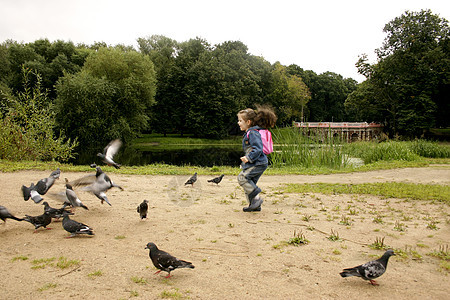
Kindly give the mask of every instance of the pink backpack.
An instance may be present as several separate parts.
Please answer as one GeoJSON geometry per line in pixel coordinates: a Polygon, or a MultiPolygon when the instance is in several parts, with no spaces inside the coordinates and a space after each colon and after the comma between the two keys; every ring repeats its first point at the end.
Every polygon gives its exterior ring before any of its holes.
{"type": "MultiPolygon", "coordinates": [[[[267,155],[273,152],[273,144],[272,135],[270,131],[266,129],[262,129],[260,130],[256,130],[260,133],[263,144],[263,153],[267,155]]],[[[247,132],[247,137],[248,139],[249,132],[247,132]]]]}

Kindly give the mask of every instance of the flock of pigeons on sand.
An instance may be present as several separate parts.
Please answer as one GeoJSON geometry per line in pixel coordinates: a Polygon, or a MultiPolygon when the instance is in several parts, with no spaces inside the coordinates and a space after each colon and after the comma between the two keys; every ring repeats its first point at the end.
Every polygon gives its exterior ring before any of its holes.
{"type": "MultiPolygon", "coordinates": [[[[24,200],[27,201],[31,198],[36,204],[42,203],[44,206],[44,212],[42,215],[34,216],[25,215],[25,218],[19,218],[11,214],[6,207],[0,205],[0,218],[6,225],[6,219],[10,219],[18,221],[27,221],[35,226],[35,232],[41,227],[48,229],[52,229],[47,226],[51,223],[52,219],[58,220],[62,218],[62,227],[71,234],[66,238],[71,238],[78,235],[94,235],[92,228],[85,224],[73,220],[69,216],[74,215],[74,211],[79,207],[88,210],[88,207],[83,204],[74,191],[74,187],[81,187],[82,189],[91,193],[101,200],[102,205],[105,202],[111,206],[106,194],[109,189],[116,187],[123,191],[123,188],[113,182],[107,174],[103,172],[102,168],[92,163],[91,167],[97,169],[95,174],[85,176],[72,182],[65,178],[65,192],[59,194],[60,198],[65,200],[61,208],[53,208],[42,198],[54,184],[56,180],[60,178],[61,172],[59,168],[51,173],[49,177],[39,180],[36,184],[32,183],[29,187],[23,185],[21,189],[24,200]],[[72,208],[69,210],[65,209],[68,207],[72,208]]],[[[339,274],[343,277],[357,276],[369,281],[373,286],[378,284],[373,280],[383,275],[386,270],[389,258],[394,255],[394,250],[387,250],[380,258],[352,268],[345,269],[339,274]]],[[[171,271],[180,268],[195,268],[191,262],[178,259],[170,254],[159,249],[154,243],[151,242],[146,245],[145,249],[149,249],[149,255],[152,262],[158,270],[155,274],[165,270],[168,274],[165,278],[171,277],[171,271]]],[[[113,158],[123,144],[119,139],[110,142],[104,149],[103,153],[96,154],[105,164],[112,166],[118,169],[122,166],[114,162],[113,158]]],[[[137,208],[141,220],[146,219],[148,210],[148,201],[144,200],[137,208]]],[[[189,185],[193,186],[197,179],[197,172],[185,182],[185,185],[189,185]]],[[[218,185],[223,180],[224,174],[220,176],[207,181],[218,185]]]]}

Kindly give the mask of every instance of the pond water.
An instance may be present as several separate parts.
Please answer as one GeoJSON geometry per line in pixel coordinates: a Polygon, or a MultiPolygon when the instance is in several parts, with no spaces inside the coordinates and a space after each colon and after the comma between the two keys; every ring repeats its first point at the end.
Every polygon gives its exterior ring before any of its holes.
{"type": "MultiPolygon", "coordinates": [[[[239,166],[240,162],[240,158],[243,154],[242,150],[239,146],[235,147],[230,147],[204,146],[200,147],[196,146],[186,146],[183,148],[173,148],[149,147],[141,150],[130,147],[123,147],[114,158],[117,163],[128,166],[139,166],[156,163],[162,163],[179,166],[188,165],[192,165],[205,167],[220,166],[239,166]]],[[[89,150],[78,154],[75,160],[71,161],[74,165],[83,165],[95,163],[100,163],[99,159],[96,155],[98,151],[89,150]]]]}

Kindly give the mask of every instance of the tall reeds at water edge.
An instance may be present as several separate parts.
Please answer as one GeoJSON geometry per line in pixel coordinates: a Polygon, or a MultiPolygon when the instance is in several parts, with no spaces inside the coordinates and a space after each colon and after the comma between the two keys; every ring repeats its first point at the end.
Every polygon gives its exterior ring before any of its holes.
{"type": "Polygon", "coordinates": [[[411,141],[400,141],[390,140],[385,142],[369,141],[363,141],[348,143],[338,138],[332,136],[331,132],[325,135],[320,133],[307,135],[298,128],[277,128],[273,130],[274,152],[270,156],[273,166],[279,167],[286,166],[296,166],[304,168],[323,167],[334,169],[339,169],[349,166],[354,158],[362,160],[365,165],[379,161],[413,161],[421,159],[421,157],[430,158],[450,158],[450,145],[442,145],[436,142],[418,139],[411,141]]]}
{"type": "Polygon", "coordinates": [[[278,167],[285,166],[299,166],[304,168],[319,167],[326,167],[334,169],[338,169],[344,167],[348,164],[347,156],[343,153],[342,142],[337,138],[329,138],[319,135],[312,135],[306,136],[305,132],[301,132],[302,129],[294,128],[278,128],[273,130],[274,151],[270,157],[273,165],[278,167]]]}

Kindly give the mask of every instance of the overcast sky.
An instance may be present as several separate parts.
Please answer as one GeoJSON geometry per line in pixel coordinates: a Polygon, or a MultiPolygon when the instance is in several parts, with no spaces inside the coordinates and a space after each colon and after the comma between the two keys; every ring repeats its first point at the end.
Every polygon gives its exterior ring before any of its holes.
{"type": "Polygon", "coordinates": [[[295,64],[306,70],[312,70],[318,74],[328,71],[334,72],[361,82],[365,78],[358,74],[355,65],[359,55],[364,53],[368,54],[371,62],[375,62],[374,50],[380,47],[386,35],[382,32],[384,25],[407,11],[419,11],[426,8],[443,18],[450,20],[450,1],[442,0],[382,0],[374,1],[352,0],[320,0],[304,1],[280,0],[276,1],[254,0],[228,0],[222,1],[204,0],[6,0],[0,0],[0,42],[10,39],[20,42],[31,42],[44,37],[51,41],[60,40],[91,44],[96,41],[112,45],[121,44],[137,46],[136,39],[142,37],[148,37],[155,34],[166,36],[180,42],[199,37],[214,45],[228,41],[238,40],[247,45],[251,54],[261,56],[272,63],[278,61],[285,65],[295,64]]]}

